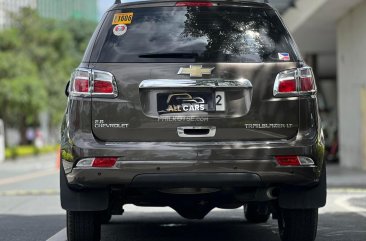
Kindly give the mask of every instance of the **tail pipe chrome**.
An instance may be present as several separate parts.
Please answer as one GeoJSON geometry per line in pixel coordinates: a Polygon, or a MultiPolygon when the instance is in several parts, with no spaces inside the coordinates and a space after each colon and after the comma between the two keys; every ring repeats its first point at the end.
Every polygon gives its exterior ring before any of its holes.
{"type": "Polygon", "coordinates": [[[278,199],[279,195],[279,188],[277,187],[270,187],[268,188],[261,188],[257,190],[256,195],[256,200],[261,201],[268,201],[278,199]]]}

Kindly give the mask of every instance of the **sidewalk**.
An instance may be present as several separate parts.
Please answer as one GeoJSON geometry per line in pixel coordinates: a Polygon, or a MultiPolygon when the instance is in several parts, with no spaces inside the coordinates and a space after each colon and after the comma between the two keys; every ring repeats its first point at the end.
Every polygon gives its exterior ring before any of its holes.
{"type": "Polygon", "coordinates": [[[361,188],[366,189],[366,171],[358,169],[351,169],[343,167],[337,164],[328,164],[327,169],[327,180],[328,188],[361,188]]]}
{"type": "Polygon", "coordinates": [[[8,160],[3,163],[0,163],[0,179],[22,174],[45,170],[54,169],[56,168],[56,159],[57,157],[56,153],[51,153],[47,154],[41,154],[41,155],[25,157],[13,160],[8,160]]]}
{"type": "Polygon", "coordinates": [[[18,160],[10,160],[0,164],[0,197],[8,196],[12,197],[23,196],[31,196],[58,195],[59,189],[59,181],[58,172],[56,164],[56,153],[51,153],[49,154],[43,154],[36,156],[32,156],[16,159],[18,160]]]}

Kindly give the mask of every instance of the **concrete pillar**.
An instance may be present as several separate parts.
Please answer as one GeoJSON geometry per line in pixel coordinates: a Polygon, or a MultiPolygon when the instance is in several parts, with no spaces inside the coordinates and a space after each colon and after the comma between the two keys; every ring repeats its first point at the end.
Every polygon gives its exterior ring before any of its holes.
{"type": "Polygon", "coordinates": [[[362,157],[363,161],[362,163],[363,169],[366,169],[366,127],[365,129],[366,123],[366,89],[364,86],[361,91],[361,117],[362,115],[361,122],[362,127],[363,125],[361,136],[362,134],[362,140],[361,144],[362,152],[362,157]]]}
{"type": "Polygon", "coordinates": [[[339,109],[339,124],[340,146],[340,155],[341,165],[346,167],[366,169],[366,130],[366,108],[365,104],[366,98],[366,74],[365,70],[366,64],[366,1],[363,1],[342,17],[337,24],[337,45],[338,85],[338,91],[339,97],[338,101],[339,109]]]}

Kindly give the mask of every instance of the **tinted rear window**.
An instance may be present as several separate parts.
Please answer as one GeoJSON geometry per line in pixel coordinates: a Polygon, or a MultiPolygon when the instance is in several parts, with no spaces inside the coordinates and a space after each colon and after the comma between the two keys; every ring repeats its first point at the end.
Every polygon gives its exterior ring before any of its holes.
{"type": "Polygon", "coordinates": [[[297,60],[290,43],[290,39],[287,32],[273,10],[263,8],[235,7],[224,7],[164,7],[128,9],[112,11],[108,14],[100,32],[91,62],[102,62],[106,63],[125,62],[198,62],[206,63],[219,62],[242,63],[277,62],[297,60]],[[114,32],[116,26],[113,22],[115,17],[118,13],[133,13],[132,21],[126,23],[127,31],[114,32]]]}

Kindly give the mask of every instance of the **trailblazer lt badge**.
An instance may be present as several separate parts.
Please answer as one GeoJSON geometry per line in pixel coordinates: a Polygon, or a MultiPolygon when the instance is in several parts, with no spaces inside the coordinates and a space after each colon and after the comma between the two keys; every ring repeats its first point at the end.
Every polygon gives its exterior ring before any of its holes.
{"type": "Polygon", "coordinates": [[[200,78],[204,76],[202,75],[211,75],[212,71],[216,68],[213,67],[211,68],[203,68],[202,65],[192,65],[188,68],[183,68],[185,67],[180,68],[179,72],[176,74],[181,75],[190,75],[190,77],[196,77],[200,78]]]}

